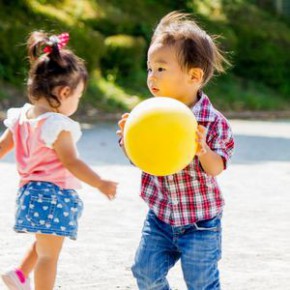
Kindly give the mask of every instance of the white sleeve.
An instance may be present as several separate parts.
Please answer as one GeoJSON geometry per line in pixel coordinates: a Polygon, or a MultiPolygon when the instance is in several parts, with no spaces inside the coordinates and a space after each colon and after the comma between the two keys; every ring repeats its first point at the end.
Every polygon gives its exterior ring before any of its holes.
{"type": "Polygon", "coordinates": [[[7,111],[7,116],[5,120],[4,121],[4,125],[11,130],[13,130],[12,129],[19,118],[21,113],[21,109],[23,108],[12,108],[7,111]]]}
{"type": "Polygon", "coordinates": [[[46,120],[41,129],[41,138],[44,142],[47,147],[52,148],[54,143],[57,139],[59,134],[63,131],[67,131],[71,133],[72,136],[75,143],[80,139],[82,133],[80,127],[79,123],[74,121],[67,117],[59,114],[55,114],[50,116],[46,119],[46,120]]]}

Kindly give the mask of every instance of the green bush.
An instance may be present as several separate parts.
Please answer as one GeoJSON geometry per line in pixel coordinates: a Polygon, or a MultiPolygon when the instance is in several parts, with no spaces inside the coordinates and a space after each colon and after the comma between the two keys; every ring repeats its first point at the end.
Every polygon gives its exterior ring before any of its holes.
{"type": "Polygon", "coordinates": [[[106,38],[105,41],[106,52],[104,56],[101,61],[103,71],[105,75],[111,74],[115,78],[120,77],[125,79],[129,77],[130,78],[141,70],[145,59],[145,52],[146,44],[145,40],[141,37],[135,37],[127,35],[115,35],[106,38]]]}
{"type": "MultiPolygon", "coordinates": [[[[26,76],[27,69],[28,67],[26,47],[26,41],[28,34],[37,29],[36,27],[33,29],[22,24],[15,24],[12,26],[0,26],[0,45],[1,49],[0,60],[0,79],[16,84],[23,81],[26,76]]],[[[77,55],[85,60],[88,70],[91,71],[98,67],[100,59],[104,52],[104,38],[97,32],[89,29],[79,28],[74,28],[70,30],[68,28],[61,31],[54,31],[55,33],[59,33],[65,30],[70,32],[70,41],[68,45],[77,55]]]]}
{"type": "Polygon", "coordinates": [[[0,68],[1,66],[0,75],[0,79],[7,81],[14,84],[18,84],[23,81],[23,79],[25,76],[25,65],[26,51],[25,40],[27,36],[27,28],[22,24],[17,22],[12,25],[0,25],[0,45],[1,49],[0,58],[0,68]]]}
{"type": "Polygon", "coordinates": [[[248,79],[261,82],[279,91],[279,92],[289,96],[290,92],[289,75],[290,77],[290,28],[282,22],[273,19],[272,15],[262,11],[251,5],[242,5],[236,10],[229,11],[231,26],[238,37],[238,44],[236,48],[234,73],[248,79]]]}
{"type": "Polygon", "coordinates": [[[87,28],[82,28],[75,27],[69,30],[70,34],[70,38],[69,47],[73,49],[73,50],[77,55],[85,60],[88,71],[91,72],[95,69],[100,66],[100,60],[103,55],[105,51],[104,41],[104,37],[98,32],[87,28]]]}
{"type": "MultiPolygon", "coordinates": [[[[206,88],[219,108],[231,110],[242,110],[247,109],[256,110],[289,108],[290,84],[289,80],[290,70],[290,20],[274,14],[267,7],[262,8],[256,4],[267,1],[247,0],[163,0],[136,0],[132,1],[106,0],[85,0],[81,1],[69,0],[0,0],[0,96],[3,105],[8,100],[12,100],[11,95],[23,96],[25,92],[25,80],[27,76],[28,65],[26,49],[26,41],[28,34],[34,30],[44,30],[52,33],[69,32],[71,37],[68,47],[85,60],[91,77],[85,100],[103,110],[119,110],[123,104],[128,105],[128,100],[148,97],[148,91],[146,87],[146,49],[155,26],[166,13],[175,9],[192,13],[202,27],[211,34],[222,35],[219,41],[223,50],[229,52],[228,57],[233,66],[226,76],[214,78],[206,88]],[[17,94],[9,87],[17,88],[17,94]],[[98,79],[94,74],[97,70],[98,79]]],[[[267,0],[268,4],[273,0],[267,0]]]]}

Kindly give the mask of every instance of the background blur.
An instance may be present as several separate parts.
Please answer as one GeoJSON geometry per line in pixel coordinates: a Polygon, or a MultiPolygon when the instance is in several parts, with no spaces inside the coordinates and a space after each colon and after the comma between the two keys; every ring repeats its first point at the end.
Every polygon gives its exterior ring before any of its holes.
{"type": "Polygon", "coordinates": [[[78,115],[95,116],[104,113],[116,113],[131,109],[139,101],[150,96],[146,84],[146,53],[152,32],[161,17],[170,11],[177,10],[191,13],[202,27],[210,34],[220,35],[219,42],[233,65],[225,75],[215,77],[205,89],[217,108],[225,112],[290,111],[290,0],[125,0],[0,0],[0,109],[5,111],[8,106],[22,105],[26,100],[25,85],[28,67],[25,42],[29,33],[40,29],[55,33],[67,31],[72,35],[69,47],[85,60],[90,74],[90,82],[78,115]]]}
{"type": "MultiPolygon", "coordinates": [[[[68,46],[86,60],[90,75],[90,82],[77,117],[87,119],[115,115],[130,109],[139,101],[150,96],[146,84],[146,52],[153,29],[162,16],[174,9],[192,13],[200,25],[210,33],[221,35],[220,41],[233,65],[225,75],[215,77],[205,89],[216,106],[224,112],[251,116],[263,113],[269,117],[274,112],[290,113],[290,0],[78,0],[0,0],[0,120],[8,107],[23,104],[26,100],[25,86],[28,64],[25,45],[28,34],[37,28],[56,33],[67,31],[72,35],[68,46]]],[[[223,239],[223,258],[221,262],[221,277],[224,290],[241,290],[290,289],[290,222],[289,218],[290,206],[290,121],[265,121],[231,120],[237,146],[231,167],[218,178],[226,200],[223,239]]],[[[81,193],[85,206],[84,214],[80,222],[79,243],[67,242],[61,258],[56,286],[56,290],[125,290],[137,288],[130,271],[147,207],[139,197],[140,170],[130,164],[117,147],[116,122],[98,122],[93,125],[83,124],[83,136],[79,144],[80,154],[100,175],[119,182],[118,198],[113,202],[109,202],[94,190],[85,185],[81,193]]],[[[0,273],[17,264],[25,249],[32,240],[31,235],[19,235],[12,231],[17,180],[13,156],[11,152],[1,162],[0,226],[2,236],[0,240],[0,273]]],[[[185,288],[179,264],[169,275],[172,289],[181,290],[185,288]]],[[[0,280],[0,290],[5,288],[0,280]]]]}

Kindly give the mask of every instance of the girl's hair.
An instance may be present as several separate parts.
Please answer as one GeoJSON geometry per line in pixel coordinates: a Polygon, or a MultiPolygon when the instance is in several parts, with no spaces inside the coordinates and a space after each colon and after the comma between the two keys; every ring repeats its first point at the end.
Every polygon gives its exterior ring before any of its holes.
{"type": "Polygon", "coordinates": [[[195,21],[191,19],[189,14],[182,13],[175,11],[163,17],[157,26],[152,37],[151,45],[156,42],[166,45],[171,45],[176,47],[177,51],[177,58],[180,64],[183,69],[198,68],[202,69],[204,73],[203,84],[204,85],[210,80],[213,75],[214,71],[220,72],[221,73],[225,71],[223,64],[230,65],[229,61],[225,58],[215,42],[216,36],[211,37],[200,27],[199,27],[195,21]]]}
{"type": "Polygon", "coordinates": [[[41,31],[37,31],[30,34],[27,44],[28,54],[31,67],[30,66],[28,81],[28,94],[29,100],[33,103],[34,101],[44,97],[49,102],[50,106],[56,109],[60,106],[60,102],[57,96],[53,95],[53,89],[58,86],[66,86],[70,87],[72,91],[76,88],[80,81],[83,81],[85,86],[87,84],[88,74],[84,62],[71,51],[67,49],[60,49],[57,41],[52,40],[57,40],[57,36],[50,36],[46,33],[41,31]],[[44,48],[46,48],[47,53],[44,53],[44,48]]]}

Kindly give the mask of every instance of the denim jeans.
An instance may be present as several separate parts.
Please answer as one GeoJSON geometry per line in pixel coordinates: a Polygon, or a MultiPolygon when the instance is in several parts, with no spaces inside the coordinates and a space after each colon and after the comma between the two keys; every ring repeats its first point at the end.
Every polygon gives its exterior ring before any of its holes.
{"type": "Polygon", "coordinates": [[[135,262],[132,268],[133,275],[137,280],[139,290],[171,290],[166,277],[168,272],[180,258],[185,282],[189,290],[220,290],[220,284],[219,279],[218,262],[221,257],[221,215],[210,220],[202,221],[190,225],[182,226],[172,226],[165,223],[158,219],[154,213],[150,209],[144,224],[141,241],[136,253],[135,262]]]}

